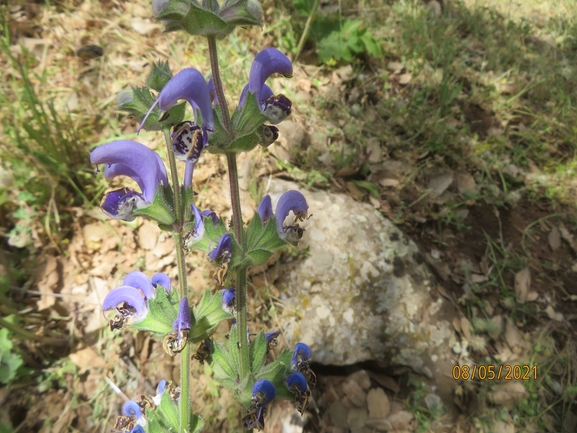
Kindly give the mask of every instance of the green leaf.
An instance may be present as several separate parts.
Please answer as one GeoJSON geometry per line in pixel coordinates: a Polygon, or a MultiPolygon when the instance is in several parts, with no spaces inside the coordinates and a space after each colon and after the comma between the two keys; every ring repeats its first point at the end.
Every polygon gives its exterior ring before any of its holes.
{"type": "Polygon", "coordinates": [[[171,202],[168,198],[172,198],[172,191],[169,186],[165,187],[160,186],[157,190],[153,203],[149,206],[142,208],[133,210],[134,215],[138,216],[142,216],[158,222],[159,224],[168,225],[174,223],[176,219],[171,202]]]}
{"type": "Polygon", "coordinates": [[[292,399],[294,396],[287,388],[284,381],[287,376],[293,372],[291,365],[292,359],[292,353],[285,349],[275,361],[264,366],[260,371],[255,374],[257,380],[266,379],[272,382],[276,388],[276,394],[278,398],[283,398],[292,399]]]}
{"type": "Polygon", "coordinates": [[[353,183],[359,187],[364,189],[366,190],[373,195],[373,196],[378,198],[380,195],[378,188],[372,183],[367,181],[353,180],[353,183]]]}
{"type": "Polygon", "coordinates": [[[173,332],[172,326],[178,314],[179,302],[179,296],[176,290],[167,291],[163,289],[156,291],[156,297],[147,301],[149,310],[147,316],[141,321],[131,324],[131,328],[141,331],[147,331],[153,333],[157,337],[162,339],[167,334],[173,332]]]}
{"type": "MultiPolygon", "coordinates": [[[[205,231],[202,239],[195,242],[192,242],[191,238],[185,240],[184,244],[186,248],[199,250],[208,253],[210,249],[215,247],[218,241],[227,231],[226,227],[220,218],[215,226],[211,217],[205,217],[203,220],[205,231]]],[[[186,230],[190,230],[194,228],[194,223],[190,223],[185,228],[186,230]]]]}
{"type": "Polygon", "coordinates": [[[155,91],[160,92],[163,88],[173,76],[171,71],[168,62],[158,61],[160,62],[154,62],[149,73],[146,80],[146,84],[155,91]]]}
{"type": "MultiPolygon", "coordinates": [[[[141,124],[144,117],[154,103],[156,99],[152,96],[148,87],[132,87],[132,93],[130,97],[126,97],[124,102],[119,101],[118,109],[132,115],[141,124]]],[[[186,106],[185,104],[179,104],[170,109],[163,117],[164,121],[159,121],[161,114],[160,109],[158,105],[154,107],[143,126],[143,129],[150,131],[158,131],[175,126],[183,120],[186,106]]]]}
{"type": "Polygon", "coordinates": [[[11,383],[16,378],[18,369],[23,363],[21,356],[17,353],[12,353],[13,345],[10,339],[8,329],[0,329],[0,383],[7,384],[11,383]]]}
{"type": "Polygon", "coordinates": [[[239,366],[235,364],[235,362],[228,350],[215,340],[214,343],[214,350],[210,360],[210,365],[213,371],[215,378],[225,387],[230,390],[235,390],[237,385],[237,380],[239,376],[239,366]]]}
{"type": "Polygon", "coordinates": [[[243,137],[251,134],[257,131],[257,129],[263,125],[269,119],[263,114],[262,114],[260,105],[256,97],[256,93],[247,92],[247,95],[243,106],[236,109],[231,120],[233,125],[233,129],[236,133],[236,137],[243,137]]]}
{"type": "Polygon", "coordinates": [[[222,291],[217,291],[212,297],[209,289],[204,294],[201,300],[194,311],[195,324],[191,329],[189,333],[189,342],[194,343],[198,343],[211,336],[217,329],[219,325],[223,320],[231,319],[235,316],[223,309],[222,302],[222,291]]]}
{"type": "Polygon", "coordinates": [[[265,225],[261,222],[259,214],[256,212],[247,230],[247,255],[250,266],[259,266],[265,263],[271,257],[274,252],[286,244],[286,243],[278,234],[276,226],[276,219],[273,215],[265,225]]]}
{"type": "Polygon", "coordinates": [[[261,370],[266,360],[267,349],[268,343],[267,345],[266,337],[264,331],[261,331],[256,337],[250,344],[249,349],[249,356],[251,368],[251,371],[256,374],[261,370]]]}
{"type": "Polygon", "coordinates": [[[225,36],[233,30],[235,26],[228,26],[227,22],[211,11],[205,9],[193,2],[188,0],[171,0],[164,10],[158,14],[157,19],[161,21],[165,20],[178,23],[179,27],[192,35],[206,35],[225,36]]]}

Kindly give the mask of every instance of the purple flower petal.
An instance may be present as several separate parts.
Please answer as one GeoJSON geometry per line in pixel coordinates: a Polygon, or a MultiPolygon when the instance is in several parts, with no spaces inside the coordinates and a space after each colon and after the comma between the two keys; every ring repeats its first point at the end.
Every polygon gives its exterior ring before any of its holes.
{"type": "Polygon", "coordinates": [[[234,309],[236,300],[236,288],[234,287],[230,287],[222,290],[222,304],[225,311],[231,311],[234,309]]]}
{"type": "Polygon", "coordinates": [[[142,191],[142,195],[147,202],[151,203],[155,196],[159,185],[168,185],[168,181],[165,168],[157,154],[140,143],[128,140],[121,140],[105,144],[96,148],[91,152],[90,159],[92,164],[121,164],[120,166],[109,169],[109,171],[116,174],[135,175],[135,181],[137,181],[142,191]]]}
{"type": "Polygon", "coordinates": [[[275,213],[276,217],[277,230],[280,236],[283,237],[285,232],[284,221],[291,211],[292,211],[298,220],[302,220],[307,217],[308,205],[305,198],[302,193],[294,190],[291,190],[283,193],[278,202],[275,213]]]}
{"type": "Polygon", "coordinates": [[[123,281],[123,286],[129,286],[134,287],[141,290],[147,300],[155,297],[155,293],[153,285],[150,278],[143,273],[139,271],[133,271],[126,275],[123,281]]]}
{"type": "Polygon", "coordinates": [[[260,202],[257,208],[257,212],[260,218],[263,223],[267,222],[273,215],[272,204],[271,198],[269,195],[265,195],[261,201],[260,202]]]}
{"type": "Polygon", "coordinates": [[[288,388],[293,392],[293,388],[294,389],[301,393],[305,393],[307,390],[307,381],[305,377],[302,373],[298,372],[293,372],[285,378],[285,382],[288,388]]]}
{"type": "Polygon", "coordinates": [[[158,406],[161,404],[162,396],[166,387],[167,381],[163,379],[159,383],[156,389],[156,393],[154,397],[153,396],[153,401],[156,406],[158,406]]]}
{"type": "Polygon", "coordinates": [[[292,76],[293,72],[292,64],[286,55],[285,55],[275,48],[268,48],[258,53],[252,64],[249,76],[248,92],[255,93],[257,94],[257,101],[261,102],[263,99],[261,93],[266,80],[274,73],[279,73],[285,76],[292,76]]]}
{"type": "Polygon", "coordinates": [[[218,223],[218,221],[219,219],[215,212],[207,209],[208,210],[205,210],[200,213],[203,219],[207,217],[210,217],[213,224],[215,227],[218,223]]]}
{"type": "Polygon", "coordinates": [[[210,131],[214,131],[214,122],[209,88],[204,78],[200,72],[192,68],[187,68],[182,70],[170,79],[160,93],[158,98],[152,106],[142,121],[141,126],[145,123],[146,119],[154,107],[158,104],[161,111],[167,111],[176,104],[178,100],[183,99],[187,100],[194,109],[199,109],[202,116],[202,124],[204,128],[210,131]]]}
{"type": "Polygon", "coordinates": [[[311,350],[309,346],[302,342],[298,342],[295,346],[292,357],[292,364],[293,370],[297,366],[299,362],[306,361],[311,358],[311,350]]]}
{"type": "Polygon", "coordinates": [[[149,205],[141,194],[127,188],[122,188],[122,189],[111,191],[105,195],[101,204],[101,208],[104,213],[111,218],[131,222],[137,217],[133,214],[133,210],[149,205]]]}
{"type": "Polygon", "coordinates": [[[224,234],[220,239],[216,247],[208,253],[208,257],[211,262],[215,261],[220,264],[226,263],[230,262],[232,255],[232,242],[229,234],[224,234]]]}
{"type": "Polygon", "coordinates": [[[122,410],[123,414],[130,417],[134,416],[135,417],[139,420],[144,419],[144,415],[142,410],[136,401],[127,401],[123,406],[122,410]]]}
{"type": "Polygon", "coordinates": [[[173,330],[179,332],[186,330],[191,330],[191,313],[187,297],[184,297],[180,303],[179,312],[177,317],[173,324],[173,330]]]}
{"type": "Polygon", "coordinates": [[[262,379],[257,381],[253,386],[252,391],[252,396],[254,400],[258,401],[259,404],[263,406],[271,402],[276,396],[276,389],[273,383],[266,379],[262,379]]]}
{"type": "Polygon", "coordinates": [[[168,293],[171,289],[171,281],[168,275],[164,273],[157,273],[152,277],[151,281],[152,285],[157,289],[158,285],[162,286],[168,293]]]}
{"type": "MultiPolygon", "coordinates": [[[[262,87],[259,98],[261,99],[256,101],[262,106],[262,104],[272,96],[274,95],[274,93],[270,87],[266,84],[265,83],[262,87]]],[[[239,102],[239,106],[243,106],[245,102],[247,96],[249,85],[247,84],[242,90],[239,102]]]]}
{"type": "Polygon", "coordinates": [[[183,183],[185,189],[190,188],[192,188],[192,182],[195,165],[195,163],[187,162],[185,166],[184,182],[183,183]]]}
{"type": "MultiPolygon", "coordinates": [[[[136,321],[143,319],[147,315],[148,311],[147,304],[142,292],[137,288],[129,286],[122,286],[114,289],[109,292],[103,301],[102,311],[106,311],[115,308],[120,305],[125,304],[131,309],[135,311],[132,315],[136,321]]],[[[123,306],[122,310],[127,310],[124,305],[123,306]]]]}
{"type": "Polygon", "coordinates": [[[195,223],[195,227],[192,233],[189,237],[193,243],[200,241],[203,237],[205,232],[205,228],[203,218],[198,208],[194,204],[190,204],[194,215],[195,223]]]}

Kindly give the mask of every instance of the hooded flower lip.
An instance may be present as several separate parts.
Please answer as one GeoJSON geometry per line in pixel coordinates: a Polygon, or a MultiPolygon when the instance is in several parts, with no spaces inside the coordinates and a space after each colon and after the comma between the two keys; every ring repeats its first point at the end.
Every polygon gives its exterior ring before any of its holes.
{"type": "Polygon", "coordinates": [[[287,117],[291,111],[291,101],[283,95],[274,95],[272,90],[265,83],[268,78],[275,73],[279,73],[286,77],[292,77],[293,71],[292,63],[285,55],[275,48],[268,48],[258,53],[252,64],[249,76],[249,82],[243,90],[239,103],[240,107],[244,106],[248,92],[255,94],[257,101],[260,105],[261,112],[266,115],[273,124],[279,123],[287,117]]]}
{"type": "Polygon", "coordinates": [[[109,180],[120,175],[128,176],[136,181],[141,189],[141,193],[125,188],[110,192],[105,197],[101,206],[104,212],[110,217],[127,221],[135,220],[134,210],[146,207],[153,203],[159,185],[168,186],[168,180],[166,170],[158,154],[139,143],[128,140],[119,140],[97,147],[91,152],[90,161],[94,164],[106,164],[104,171],[105,178],[109,180]]]}
{"type": "Polygon", "coordinates": [[[137,421],[141,419],[144,419],[144,415],[142,410],[136,401],[127,401],[123,406],[122,411],[124,415],[136,417],[137,421]]]}
{"type": "Polygon", "coordinates": [[[229,233],[222,235],[216,247],[208,253],[208,257],[211,262],[215,261],[219,264],[229,263],[232,257],[232,243],[229,233]]]}
{"type": "Polygon", "coordinates": [[[123,286],[130,286],[135,288],[140,289],[146,299],[150,299],[155,297],[155,293],[153,285],[150,278],[149,278],[143,273],[139,271],[133,271],[126,275],[123,281],[123,286]]]}
{"type": "Polygon", "coordinates": [[[276,217],[277,231],[280,237],[291,244],[296,245],[302,236],[304,230],[297,223],[297,221],[302,221],[307,217],[308,205],[303,194],[295,190],[291,190],[283,193],[278,202],[275,215],[276,217]],[[284,221],[291,211],[292,211],[295,216],[295,220],[293,224],[288,226],[284,226],[284,221]]]}
{"type": "Polygon", "coordinates": [[[189,307],[188,298],[184,297],[181,302],[178,315],[176,319],[173,324],[173,330],[177,332],[186,331],[191,330],[191,312],[189,307]]]}
{"type": "Polygon", "coordinates": [[[288,389],[294,394],[297,410],[302,416],[308,405],[308,399],[310,395],[310,391],[308,388],[308,384],[307,379],[301,372],[297,371],[292,373],[285,378],[285,383],[288,389]]]}
{"type": "Polygon", "coordinates": [[[248,410],[248,412],[243,418],[246,429],[255,428],[261,431],[264,427],[264,417],[266,413],[267,406],[276,396],[276,389],[273,383],[265,379],[257,381],[253,386],[252,393],[251,405],[248,410]]]}
{"type": "Polygon", "coordinates": [[[300,363],[308,361],[310,358],[312,353],[310,347],[304,343],[298,342],[295,346],[292,357],[292,365],[293,369],[297,368],[300,363]]]}
{"type": "Polygon", "coordinates": [[[120,286],[110,291],[104,299],[102,310],[105,311],[115,308],[117,314],[114,318],[110,320],[110,325],[111,329],[121,329],[124,325],[127,319],[131,317],[137,322],[143,319],[148,313],[147,303],[141,290],[131,286],[120,286]]]}
{"type": "Polygon", "coordinates": [[[273,347],[277,345],[278,343],[278,339],[277,339],[280,334],[280,331],[273,331],[265,333],[265,337],[267,344],[267,353],[271,351],[273,347]]]}
{"type": "Polygon", "coordinates": [[[195,113],[195,118],[198,109],[202,117],[202,129],[207,140],[206,133],[214,131],[214,121],[209,88],[203,76],[198,70],[191,68],[185,68],[171,78],[161,91],[157,99],[148,112],[142,121],[139,130],[145,122],[147,117],[157,104],[162,112],[166,112],[181,99],[187,100],[191,105],[195,113]]]}
{"type": "Polygon", "coordinates": [[[273,216],[272,203],[271,198],[267,193],[262,199],[259,204],[257,208],[257,212],[262,222],[265,223],[273,216]]]}
{"type": "Polygon", "coordinates": [[[285,382],[287,386],[291,392],[296,393],[305,393],[307,390],[307,382],[305,377],[302,373],[298,372],[293,372],[285,378],[285,382]]]}
{"type": "Polygon", "coordinates": [[[164,273],[157,273],[152,276],[151,282],[152,286],[156,288],[160,285],[168,292],[171,290],[171,283],[170,279],[168,275],[164,273]]]}

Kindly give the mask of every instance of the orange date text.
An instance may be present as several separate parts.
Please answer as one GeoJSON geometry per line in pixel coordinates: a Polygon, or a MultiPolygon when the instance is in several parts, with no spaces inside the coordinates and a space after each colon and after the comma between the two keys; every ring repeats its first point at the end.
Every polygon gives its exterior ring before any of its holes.
{"type": "Polygon", "coordinates": [[[537,380],[537,365],[530,366],[528,365],[475,365],[471,366],[465,365],[461,366],[455,365],[452,370],[452,376],[454,380],[528,380],[537,380]]]}

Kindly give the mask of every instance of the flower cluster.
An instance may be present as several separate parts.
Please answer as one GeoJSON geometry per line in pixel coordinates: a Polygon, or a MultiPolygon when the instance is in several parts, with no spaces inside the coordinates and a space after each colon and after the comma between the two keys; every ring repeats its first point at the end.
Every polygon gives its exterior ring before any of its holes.
{"type": "MultiPolygon", "coordinates": [[[[298,412],[302,415],[306,409],[310,395],[310,389],[315,387],[316,379],[307,361],[311,358],[311,350],[309,346],[299,341],[295,346],[292,357],[292,368],[294,371],[285,377],[284,384],[295,397],[295,401],[298,412]]],[[[276,396],[277,391],[275,385],[270,381],[266,379],[260,379],[253,385],[252,392],[251,403],[243,419],[244,425],[247,429],[255,428],[261,431],[264,427],[264,417],[266,413],[268,404],[273,401],[276,396]]],[[[275,339],[279,332],[267,333],[267,341],[275,339]]]]}
{"type": "Polygon", "coordinates": [[[258,0],[225,0],[206,3],[190,0],[152,0],[153,13],[168,31],[183,30],[191,34],[207,36],[213,76],[208,79],[197,69],[186,68],[173,75],[167,62],[154,63],[145,85],[121,92],[116,99],[119,108],[135,117],[141,125],[138,130],[163,131],[171,167],[170,183],[166,168],[158,153],[135,141],[117,140],[95,148],[90,155],[91,164],[104,165],[103,172],[108,181],[122,175],[131,178],[139,187],[134,189],[124,187],[108,192],[100,205],[104,213],[114,219],[130,222],[141,216],[157,222],[160,229],[174,233],[180,290],[172,290],[169,276],[160,272],[151,278],[139,271],[132,272],[104,298],[102,312],[114,311],[109,321],[111,329],[122,329],[129,323],[132,328],[149,332],[162,343],[165,352],[172,356],[180,354],[182,398],[180,388],[162,380],[155,395],[141,395],[140,400],[126,403],[114,426],[115,432],[132,433],[167,431],[185,431],[199,433],[203,426],[202,420],[191,412],[190,360],[209,364],[216,379],[233,393],[247,410],[242,422],[246,428],[264,429],[266,411],[275,398],[293,398],[302,416],[317,379],[309,364],[311,350],[305,343],[297,343],[292,352],[272,353],[281,331],[249,333],[247,315],[247,269],[266,263],[275,251],[287,243],[297,245],[305,230],[298,224],[308,218],[309,205],[299,191],[286,191],[279,199],[274,212],[270,195],[264,196],[249,224],[244,224],[240,209],[236,154],[272,144],[279,136],[277,125],[291,115],[292,103],[284,94],[274,92],[265,82],[275,73],[290,78],[293,72],[292,62],[277,49],[268,48],[256,54],[237,106],[231,116],[224,96],[216,52],[216,38],[225,36],[238,26],[261,24],[262,10],[258,0]],[[197,207],[193,183],[194,171],[205,151],[226,155],[229,171],[232,220],[228,223],[209,210],[202,211],[197,207]],[[199,300],[194,301],[188,287],[184,253],[192,249],[201,250],[216,269],[214,277],[220,290],[206,289],[199,300]],[[222,321],[231,321],[231,330],[223,344],[212,337],[222,321]],[[179,179],[177,161],[184,164],[184,179],[179,179]],[[184,117],[187,106],[193,111],[190,119],[184,117]]]}
{"type": "Polygon", "coordinates": [[[161,273],[157,273],[150,279],[143,272],[135,271],[126,275],[121,286],[110,291],[104,300],[102,310],[106,311],[114,309],[116,314],[109,322],[111,330],[121,329],[125,326],[127,319],[132,318],[134,322],[138,322],[144,319],[148,314],[149,310],[148,305],[148,301],[155,298],[156,294],[155,289],[160,287],[169,292],[171,288],[171,284],[168,275],[161,273]]]}

